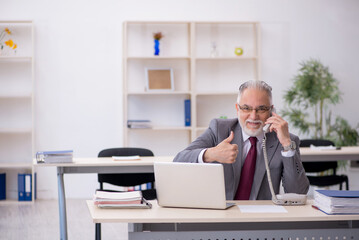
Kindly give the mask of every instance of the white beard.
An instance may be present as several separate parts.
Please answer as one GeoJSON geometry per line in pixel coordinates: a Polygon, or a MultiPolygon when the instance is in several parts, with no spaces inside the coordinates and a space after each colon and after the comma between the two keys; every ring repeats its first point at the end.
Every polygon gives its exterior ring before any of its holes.
{"type": "Polygon", "coordinates": [[[242,125],[240,121],[239,121],[242,128],[244,132],[248,135],[252,137],[255,137],[261,134],[263,130],[262,129],[264,125],[264,123],[262,121],[258,120],[249,120],[247,119],[244,124],[244,126],[242,125]],[[255,123],[259,123],[261,124],[259,128],[257,129],[250,129],[246,127],[246,124],[249,122],[255,123]]]}

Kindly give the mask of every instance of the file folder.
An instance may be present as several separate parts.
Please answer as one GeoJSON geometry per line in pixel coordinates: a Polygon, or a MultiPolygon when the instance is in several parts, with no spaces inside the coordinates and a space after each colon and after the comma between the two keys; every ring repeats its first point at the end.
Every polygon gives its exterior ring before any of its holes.
{"type": "Polygon", "coordinates": [[[191,101],[190,99],[186,99],[187,100],[184,100],[185,116],[185,126],[191,126],[191,101]]]}
{"type": "Polygon", "coordinates": [[[18,174],[18,201],[31,201],[32,199],[32,175],[30,174],[18,174]]]}
{"type": "Polygon", "coordinates": [[[359,191],[355,191],[351,190],[352,191],[330,190],[316,190],[314,193],[314,206],[327,214],[359,214],[359,191]]]}
{"type": "Polygon", "coordinates": [[[6,173],[0,173],[0,200],[5,200],[6,198],[6,173]]]}

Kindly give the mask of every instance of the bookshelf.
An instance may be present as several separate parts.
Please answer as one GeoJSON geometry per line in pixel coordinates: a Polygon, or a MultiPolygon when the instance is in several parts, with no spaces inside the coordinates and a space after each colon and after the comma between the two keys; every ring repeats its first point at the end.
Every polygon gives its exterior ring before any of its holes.
{"type": "Polygon", "coordinates": [[[130,21],[123,24],[123,112],[124,145],[131,147],[143,147],[151,149],[155,155],[174,155],[205,131],[211,119],[225,116],[229,118],[236,117],[235,104],[238,86],[246,80],[258,80],[260,76],[260,51],[259,47],[260,29],[259,22],[164,22],[130,21]],[[174,91],[152,92],[146,91],[145,68],[172,68],[174,75],[174,91]],[[140,120],[151,120],[153,127],[148,129],[133,129],[127,127],[127,120],[140,120]],[[185,127],[184,99],[191,99],[191,127],[185,127]],[[164,36],[160,41],[160,56],[154,56],[153,36],[154,32],[161,32],[164,36]],[[244,50],[242,55],[238,56],[234,53],[236,47],[240,47],[244,50]]]}
{"type": "MultiPolygon", "coordinates": [[[[7,34],[3,40],[8,40],[10,37],[17,46],[14,50],[5,45],[0,52],[0,153],[0,173],[6,173],[6,200],[0,201],[0,203],[17,201],[18,195],[18,186],[17,173],[28,173],[32,175],[32,186],[34,186],[34,172],[32,162],[32,158],[34,151],[34,120],[33,111],[34,101],[33,97],[34,75],[34,29],[33,22],[28,20],[10,21],[0,20],[0,33],[6,28],[10,29],[11,35],[7,34]]],[[[34,193],[32,197],[34,201],[34,193]]]]}

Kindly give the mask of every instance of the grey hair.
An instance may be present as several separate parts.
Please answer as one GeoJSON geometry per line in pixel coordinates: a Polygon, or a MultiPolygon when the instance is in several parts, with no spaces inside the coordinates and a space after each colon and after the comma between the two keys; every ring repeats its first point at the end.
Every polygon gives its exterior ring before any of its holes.
{"type": "Polygon", "coordinates": [[[244,83],[239,87],[239,91],[237,99],[237,103],[239,104],[241,96],[246,89],[256,89],[265,91],[268,95],[270,100],[271,105],[272,103],[272,87],[265,82],[263,81],[259,81],[251,80],[244,83]]]}

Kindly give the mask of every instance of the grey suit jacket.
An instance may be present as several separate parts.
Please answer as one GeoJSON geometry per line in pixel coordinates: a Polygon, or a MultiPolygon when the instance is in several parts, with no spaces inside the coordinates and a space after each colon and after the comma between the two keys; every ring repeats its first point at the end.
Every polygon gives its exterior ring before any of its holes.
{"type": "MultiPolygon", "coordinates": [[[[232,129],[234,133],[234,138],[231,143],[238,145],[239,153],[234,164],[222,164],[224,168],[226,195],[226,200],[233,200],[235,196],[239,183],[241,173],[241,169],[245,160],[242,157],[241,151],[243,148],[243,144],[242,130],[237,118],[233,119],[213,119],[208,129],[185,149],[177,154],[173,161],[178,162],[198,162],[198,156],[203,149],[213,147],[217,145],[229,136],[232,129]]],[[[300,157],[299,147],[297,147],[296,154],[292,157],[283,157],[281,153],[282,147],[277,137],[276,133],[272,132],[267,134],[267,140],[266,145],[271,176],[272,181],[275,193],[278,195],[281,179],[285,193],[293,193],[306,194],[309,188],[309,183],[302,165],[300,157]]],[[[267,179],[264,160],[262,150],[257,157],[254,179],[250,196],[250,200],[268,200],[272,199],[269,186],[267,179]]],[[[291,133],[290,137],[299,146],[299,138],[291,133]]]]}

